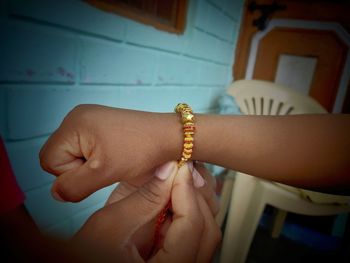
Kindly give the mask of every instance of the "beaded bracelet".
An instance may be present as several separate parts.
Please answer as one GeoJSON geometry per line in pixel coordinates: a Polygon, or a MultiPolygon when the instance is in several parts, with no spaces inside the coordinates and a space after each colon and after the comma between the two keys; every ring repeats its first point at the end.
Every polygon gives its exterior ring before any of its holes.
{"type": "Polygon", "coordinates": [[[183,141],[183,149],[181,158],[178,162],[178,167],[180,167],[191,158],[193,150],[194,144],[195,125],[194,122],[195,121],[193,112],[191,108],[188,104],[183,103],[179,103],[175,108],[175,112],[181,114],[181,120],[182,120],[184,136],[183,141]]]}
{"type": "MultiPolygon", "coordinates": [[[[183,148],[182,152],[181,157],[178,161],[178,168],[184,165],[191,157],[193,152],[194,142],[195,126],[194,121],[195,121],[193,112],[191,108],[188,104],[184,103],[179,103],[175,108],[175,112],[181,114],[181,119],[183,126],[183,148]]],[[[160,230],[161,232],[161,227],[169,215],[171,216],[171,199],[167,204],[160,213],[157,218],[155,228],[154,240],[152,249],[150,251],[149,257],[154,253],[159,244],[161,235],[160,230]]]]}

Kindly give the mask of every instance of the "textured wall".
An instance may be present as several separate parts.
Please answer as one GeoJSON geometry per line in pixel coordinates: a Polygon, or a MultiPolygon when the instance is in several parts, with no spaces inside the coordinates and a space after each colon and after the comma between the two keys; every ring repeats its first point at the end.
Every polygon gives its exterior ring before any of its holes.
{"type": "Polygon", "coordinates": [[[80,103],[95,103],[117,107],[156,111],[171,111],[176,103],[182,101],[190,103],[196,112],[211,112],[216,110],[216,100],[230,81],[236,40],[243,0],[190,0],[186,30],[183,35],[170,34],[116,15],[98,10],[82,1],[73,0],[55,1],[26,0],[0,1],[0,129],[10,155],[11,161],[19,183],[26,194],[26,205],[38,224],[44,231],[58,233],[66,237],[75,232],[92,212],[102,206],[112,188],[103,189],[79,204],[62,204],[52,199],[49,192],[53,177],[39,169],[38,152],[47,137],[59,124],[70,109],[80,103]]]}

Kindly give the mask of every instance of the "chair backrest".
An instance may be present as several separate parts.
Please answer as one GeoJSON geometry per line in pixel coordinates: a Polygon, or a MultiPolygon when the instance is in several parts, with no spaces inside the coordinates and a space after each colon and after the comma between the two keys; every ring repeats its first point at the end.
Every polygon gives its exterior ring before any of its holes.
{"type": "Polygon", "coordinates": [[[234,97],[242,113],[252,115],[278,115],[301,114],[324,113],[328,112],[316,101],[312,98],[297,91],[292,89],[272,82],[257,80],[240,80],[235,82],[228,88],[227,93],[234,97]]]}

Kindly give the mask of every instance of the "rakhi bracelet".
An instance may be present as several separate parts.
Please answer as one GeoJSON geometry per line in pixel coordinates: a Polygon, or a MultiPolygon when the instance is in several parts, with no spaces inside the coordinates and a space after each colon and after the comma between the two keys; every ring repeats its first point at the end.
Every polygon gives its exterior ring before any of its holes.
{"type": "MultiPolygon", "coordinates": [[[[179,103],[175,108],[175,112],[181,114],[181,121],[183,125],[183,148],[182,152],[181,157],[178,161],[178,168],[184,165],[192,156],[194,144],[195,125],[194,121],[195,121],[193,112],[191,108],[188,104],[183,103],[179,103]]],[[[154,255],[156,249],[159,245],[161,237],[161,227],[170,214],[171,217],[171,199],[167,204],[160,213],[157,218],[155,228],[155,232],[154,237],[153,246],[148,257],[149,259],[153,253],[154,255]]]]}
{"type": "Polygon", "coordinates": [[[195,120],[193,112],[191,108],[188,104],[184,103],[179,103],[175,108],[175,112],[181,114],[181,119],[183,126],[183,148],[180,160],[178,162],[178,167],[180,167],[191,158],[193,151],[194,144],[195,124],[195,120]]]}

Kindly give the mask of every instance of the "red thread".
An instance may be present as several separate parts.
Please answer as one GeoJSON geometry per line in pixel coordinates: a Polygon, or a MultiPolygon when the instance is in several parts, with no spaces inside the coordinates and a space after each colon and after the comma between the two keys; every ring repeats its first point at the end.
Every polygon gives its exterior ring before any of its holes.
{"type": "Polygon", "coordinates": [[[154,240],[152,248],[150,252],[150,254],[149,258],[156,252],[155,250],[159,247],[159,243],[161,239],[161,228],[163,224],[167,218],[170,213],[171,205],[171,200],[169,200],[165,207],[162,210],[158,216],[156,222],[155,229],[154,240]]]}

